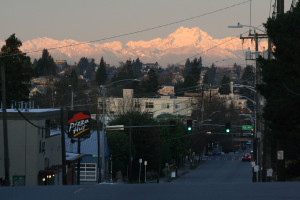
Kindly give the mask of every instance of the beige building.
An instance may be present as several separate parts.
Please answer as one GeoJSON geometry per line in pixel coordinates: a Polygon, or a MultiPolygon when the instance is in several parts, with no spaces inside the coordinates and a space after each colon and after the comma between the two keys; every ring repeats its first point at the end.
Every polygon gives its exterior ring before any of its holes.
{"type": "MultiPolygon", "coordinates": [[[[9,169],[10,185],[57,185],[62,183],[61,166],[62,162],[61,143],[61,134],[50,134],[53,127],[58,133],[60,132],[57,128],[57,123],[59,123],[60,114],[60,110],[56,109],[21,109],[22,115],[15,109],[7,109],[8,144],[9,162],[9,169]]],[[[0,178],[5,179],[5,172],[3,134],[3,121],[2,110],[0,110],[0,159],[0,178]]]]}
{"type": "MultiPolygon", "coordinates": [[[[162,114],[171,114],[177,116],[191,116],[192,110],[192,103],[194,99],[193,97],[181,97],[165,96],[161,96],[157,98],[133,98],[133,89],[123,89],[123,97],[121,98],[110,97],[106,99],[106,112],[109,116],[110,113],[112,116],[130,111],[135,111],[146,112],[150,114],[154,118],[162,114]]],[[[103,98],[99,98],[99,103],[101,104],[103,98]]]]}

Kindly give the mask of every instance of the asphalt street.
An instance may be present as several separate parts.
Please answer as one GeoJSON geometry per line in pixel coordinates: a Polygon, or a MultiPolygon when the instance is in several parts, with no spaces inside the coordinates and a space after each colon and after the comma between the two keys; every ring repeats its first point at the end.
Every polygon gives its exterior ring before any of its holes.
{"type": "Polygon", "coordinates": [[[231,156],[224,155],[222,156],[208,157],[207,160],[202,162],[196,169],[188,171],[172,182],[167,182],[140,184],[101,184],[65,186],[49,186],[5,187],[0,187],[0,200],[25,200],[29,199],[57,200],[78,200],[91,200],[102,199],[109,200],[116,199],[120,200],[127,199],[133,200],[134,199],[146,200],[155,199],[163,199],[180,200],[184,199],[217,200],[300,200],[300,182],[262,183],[251,183],[251,167],[249,162],[243,162],[235,157],[237,155],[231,156]]]}

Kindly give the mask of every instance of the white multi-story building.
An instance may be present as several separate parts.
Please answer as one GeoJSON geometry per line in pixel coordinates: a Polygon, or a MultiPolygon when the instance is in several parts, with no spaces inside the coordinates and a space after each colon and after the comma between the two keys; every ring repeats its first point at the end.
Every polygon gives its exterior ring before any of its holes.
{"type": "MultiPolygon", "coordinates": [[[[130,111],[135,111],[146,112],[154,118],[162,114],[170,114],[176,116],[191,116],[192,112],[192,103],[194,99],[193,97],[186,97],[166,96],[162,96],[155,98],[133,98],[133,89],[123,89],[123,98],[118,98],[112,97],[106,98],[106,113],[109,114],[116,115],[124,113],[130,111]]],[[[99,98],[99,103],[102,103],[102,98],[99,98]]]]}

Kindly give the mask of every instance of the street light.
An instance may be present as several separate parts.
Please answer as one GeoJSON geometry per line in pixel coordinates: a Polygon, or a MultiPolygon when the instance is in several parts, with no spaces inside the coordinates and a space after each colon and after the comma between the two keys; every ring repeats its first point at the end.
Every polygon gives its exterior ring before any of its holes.
{"type": "MultiPolygon", "coordinates": [[[[98,137],[99,135],[98,141],[101,141],[102,157],[101,162],[101,176],[102,180],[104,180],[105,170],[105,144],[104,140],[105,140],[106,133],[105,130],[106,132],[105,126],[106,128],[105,112],[106,104],[105,106],[106,100],[106,91],[108,87],[112,85],[120,82],[129,81],[141,81],[137,79],[123,79],[111,83],[107,85],[101,85],[100,88],[101,88],[103,93],[102,106],[103,115],[102,118],[102,135],[101,140],[100,139],[99,133],[98,137]]],[[[100,148],[98,148],[98,156],[100,156],[100,148]]],[[[99,160],[97,161],[99,162],[99,160]]],[[[97,164],[99,165],[99,163],[97,164]]]]}
{"type": "Polygon", "coordinates": [[[267,32],[257,27],[250,25],[245,25],[238,23],[237,25],[229,26],[227,27],[230,28],[239,28],[248,27],[259,30],[260,31],[264,33],[265,33],[267,32]]]}
{"type": "Polygon", "coordinates": [[[147,161],[144,161],[145,171],[145,184],[146,182],[146,171],[147,161]]]}
{"type": "Polygon", "coordinates": [[[142,159],[139,159],[139,184],[140,184],[141,170],[142,159]]]}

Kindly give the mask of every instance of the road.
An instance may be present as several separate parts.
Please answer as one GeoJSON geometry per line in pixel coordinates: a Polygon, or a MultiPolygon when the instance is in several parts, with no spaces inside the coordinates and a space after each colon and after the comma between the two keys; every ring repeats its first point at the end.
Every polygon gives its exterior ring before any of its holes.
{"type": "Polygon", "coordinates": [[[197,199],[204,200],[296,200],[300,199],[300,183],[295,182],[291,183],[287,182],[281,183],[252,183],[250,162],[241,162],[238,156],[220,156],[210,157],[197,168],[181,176],[172,182],[168,182],[141,184],[119,184],[105,185],[101,184],[89,185],[59,186],[5,187],[0,187],[0,200],[33,200],[37,199],[50,200],[64,200],[68,199],[81,200],[92,200],[97,199],[106,200],[121,200],[126,199],[133,200],[137,199],[141,200],[158,200],[162,199],[167,200],[197,199]]]}
{"type": "Polygon", "coordinates": [[[238,154],[230,155],[214,156],[206,157],[204,162],[196,169],[191,171],[187,174],[174,181],[174,182],[179,183],[203,183],[207,184],[218,183],[232,183],[236,184],[245,183],[251,183],[252,179],[251,167],[250,162],[242,162],[241,157],[243,153],[238,154]]]}

